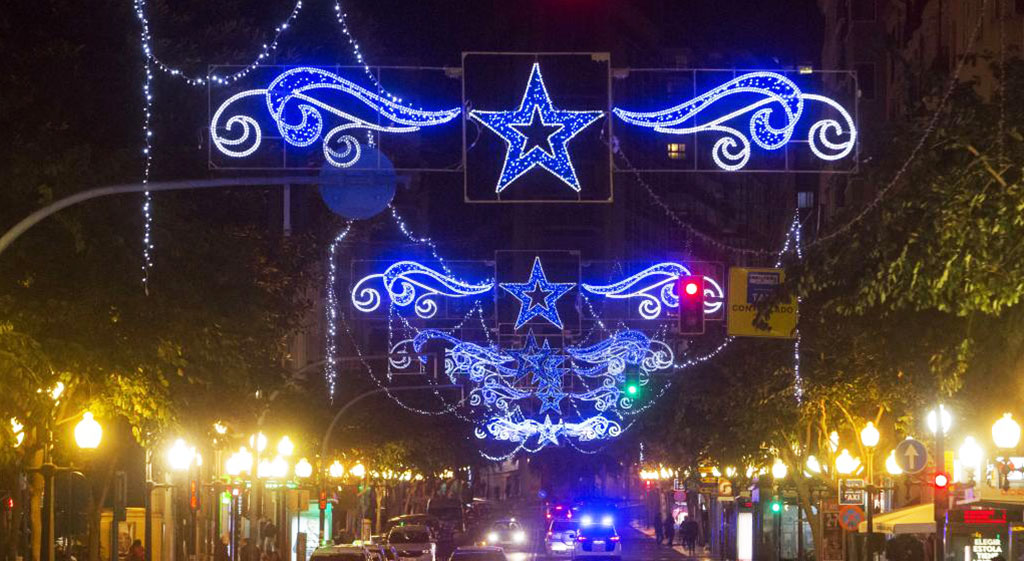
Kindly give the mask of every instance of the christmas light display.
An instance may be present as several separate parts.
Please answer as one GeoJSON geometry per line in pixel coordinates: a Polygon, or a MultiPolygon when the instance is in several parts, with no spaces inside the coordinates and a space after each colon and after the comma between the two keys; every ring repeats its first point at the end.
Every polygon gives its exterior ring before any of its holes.
{"type": "Polygon", "coordinates": [[[520,301],[520,310],[514,328],[517,330],[534,317],[541,317],[560,329],[564,328],[556,306],[556,301],[574,287],[576,283],[554,283],[547,280],[539,257],[535,257],[529,278],[524,283],[500,283],[499,286],[520,301]]]}
{"type": "Polygon", "coordinates": [[[243,158],[252,154],[261,145],[262,135],[257,119],[252,115],[241,113],[222,120],[223,113],[240,100],[257,96],[264,97],[267,110],[279,134],[288,144],[298,147],[308,146],[321,139],[325,160],[337,167],[348,167],[357,162],[361,154],[360,141],[348,132],[358,129],[388,133],[406,133],[418,131],[422,128],[450,122],[460,114],[461,108],[427,111],[404,106],[384,95],[375,93],[329,71],[310,67],[297,67],[281,73],[264,89],[252,89],[235,94],[222,103],[214,113],[210,123],[211,141],[218,151],[230,157],[243,158]],[[355,115],[360,104],[373,113],[369,120],[355,115]],[[325,113],[341,122],[325,132],[325,113]],[[387,124],[378,124],[379,119],[387,120],[387,124]]]}
{"type": "Polygon", "coordinates": [[[717,166],[725,170],[740,170],[747,164],[751,155],[751,141],[764,150],[776,150],[789,143],[804,111],[804,101],[823,103],[838,113],[842,122],[827,117],[810,125],[807,139],[809,148],[818,158],[831,161],[846,157],[854,149],[857,136],[856,128],[848,112],[832,99],[823,96],[803,93],[792,81],[780,74],[772,72],[752,72],[737,77],[700,96],[664,110],[649,112],[632,111],[617,107],[612,110],[616,116],[627,123],[652,129],[657,132],[677,135],[707,132],[716,132],[725,135],[713,145],[712,156],[717,166]],[[709,110],[723,99],[740,94],[751,94],[763,97],[738,109],[698,121],[698,115],[709,110]],[[726,122],[751,113],[749,119],[749,136],[726,122]]]}
{"type": "MultiPolygon", "coordinates": [[[[691,275],[690,270],[684,265],[671,262],[667,262],[654,265],[621,281],[607,285],[581,284],[581,288],[590,293],[613,299],[625,299],[640,298],[639,312],[643,318],[651,320],[660,317],[664,308],[678,308],[679,302],[675,284],[681,275],[691,275]]],[[[722,307],[724,299],[724,293],[718,282],[704,275],[705,283],[704,295],[705,299],[705,314],[714,314],[722,307]]]]}
{"type": "Polygon", "coordinates": [[[415,314],[424,319],[432,317],[436,314],[438,307],[434,297],[441,296],[460,298],[482,294],[493,289],[494,282],[467,283],[456,279],[449,274],[445,274],[413,261],[401,261],[390,265],[382,274],[372,274],[362,278],[352,287],[351,298],[353,306],[358,310],[365,313],[377,310],[382,302],[382,297],[379,289],[366,285],[379,279],[390,300],[395,306],[406,307],[414,304],[415,314]]]}
{"type": "Polygon", "coordinates": [[[579,192],[581,188],[568,149],[568,143],[581,131],[604,115],[604,111],[575,111],[555,109],[543,81],[539,63],[534,63],[527,86],[518,109],[502,111],[473,110],[468,115],[502,138],[507,145],[506,154],[495,192],[500,193],[513,182],[528,171],[539,166],[550,172],[575,191],[579,192]]]}

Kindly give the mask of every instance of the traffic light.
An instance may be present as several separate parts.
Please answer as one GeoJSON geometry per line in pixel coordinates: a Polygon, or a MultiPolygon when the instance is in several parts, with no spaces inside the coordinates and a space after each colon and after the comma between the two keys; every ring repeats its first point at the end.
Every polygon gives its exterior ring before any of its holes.
{"type": "Polygon", "coordinates": [[[194,512],[199,512],[201,505],[201,485],[197,479],[191,479],[189,482],[189,508],[194,512]]]}
{"type": "Polygon", "coordinates": [[[699,335],[705,333],[704,316],[704,278],[700,275],[684,275],[679,277],[677,285],[677,292],[679,299],[679,321],[680,333],[684,335],[699,335]]]}
{"type": "Polygon", "coordinates": [[[326,489],[321,489],[319,495],[319,508],[321,511],[325,511],[327,507],[327,493],[326,489]]]}
{"type": "Polygon", "coordinates": [[[631,397],[638,395],[639,389],[638,384],[634,382],[629,382],[626,387],[626,394],[631,397]]]}
{"type": "Polygon", "coordinates": [[[941,472],[936,472],[933,476],[932,481],[933,487],[938,490],[943,490],[947,489],[950,481],[948,474],[941,472]]]}
{"type": "Polygon", "coordinates": [[[769,510],[774,514],[778,514],[782,512],[783,507],[782,503],[778,497],[774,497],[769,504],[769,510]]]}

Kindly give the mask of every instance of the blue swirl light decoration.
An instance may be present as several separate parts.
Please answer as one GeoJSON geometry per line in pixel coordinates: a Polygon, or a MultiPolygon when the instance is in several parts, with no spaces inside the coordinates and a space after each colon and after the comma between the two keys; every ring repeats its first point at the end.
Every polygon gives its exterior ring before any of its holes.
{"type": "Polygon", "coordinates": [[[452,121],[462,112],[460,107],[434,111],[415,109],[401,104],[382,94],[378,94],[324,69],[309,67],[298,67],[282,72],[266,88],[246,90],[230,97],[218,107],[210,123],[211,142],[218,151],[229,157],[244,158],[254,153],[262,143],[263,134],[256,116],[241,113],[223,119],[225,114],[233,104],[243,99],[259,96],[264,97],[267,110],[282,138],[291,146],[306,147],[321,139],[325,159],[333,166],[344,168],[355,164],[361,156],[361,142],[349,131],[362,130],[389,133],[408,133],[452,121]],[[369,121],[354,114],[354,108],[338,107],[317,97],[330,91],[344,94],[358,108],[359,104],[373,111],[374,119],[369,121]],[[325,132],[326,114],[341,121],[325,132]],[[378,117],[386,123],[377,123],[378,117]]]}
{"type": "MultiPolygon", "coordinates": [[[[680,276],[692,274],[685,265],[673,262],[664,262],[649,267],[642,271],[617,282],[605,285],[581,283],[582,289],[589,293],[611,299],[640,299],[639,312],[644,319],[651,320],[659,318],[665,308],[679,308],[679,299],[676,290],[676,283],[680,276]]],[[[718,282],[710,277],[704,276],[705,282],[704,299],[705,314],[714,314],[722,307],[724,300],[724,292],[718,282]]]]}
{"type": "Polygon", "coordinates": [[[747,164],[751,155],[751,141],[764,150],[777,150],[789,142],[804,111],[804,102],[811,101],[827,105],[838,113],[840,120],[829,118],[820,119],[810,126],[808,132],[808,145],[813,154],[823,160],[832,161],[844,158],[852,152],[856,144],[857,131],[851,116],[840,104],[825,96],[803,93],[795,83],[781,74],[770,72],[751,72],[739,76],[695,98],[660,111],[642,112],[615,107],[613,111],[617,117],[625,122],[661,133],[678,135],[707,132],[716,132],[724,135],[713,145],[712,156],[717,166],[730,172],[741,169],[747,164]],[[738,94],[757,94],[762,98],[736,110],[698,123],[696,117],[723,99],[738,94]],[[749,136],[728,123],[732,120],[751,113],[748,126],[749,136]]]}
{"type": "Polygon", "coordinates": [[[412,305],[417,316],[427,320],[436,314],[438,307],[435,297],[441,296],[455,298],[462,298],[480,295],[493,290],[495,285],[494,281],[485,281],[477,283],[468,283],[414,261],[399,261],[389,266],[383,273],[367,275],[358,281],[351,290],[351,302],[356,310],[367,313],[377,310],[382,302],[381,290],[387,293],[389,300],[398,308],[406,308],[412,305]],[[370,285],[380,280],[381,288],[370,285]]]}
{"type": "Polygon", "coordinates": [[[531,332],[524,349],[505,350],[492,343],[486,346],[463,340],[449,333],[436,329],[423,329],[413,338],[399,343],[411,345],[413,353],[420,353],[430,341],[441,341],[446,347],[445,374],[452,383],[466,384],[469,389],[467,404],[479,412],[480,423],[475,432],[478,438],[517,444],[530,451],[568,442],[590,442],[618,437],[623,431],[622,417],[634,406],[634,400],[624,395],[621,389],[629,369],[636,371],[640,385],[647,385],[653,373],[674,368],[674,354],[669,346],[636,330],[621,330],[592,345],[569,345],[559,353],[546,345],[537,345],[531,332]],[[593,411],[589,416],[581,412],[593,411]]]}

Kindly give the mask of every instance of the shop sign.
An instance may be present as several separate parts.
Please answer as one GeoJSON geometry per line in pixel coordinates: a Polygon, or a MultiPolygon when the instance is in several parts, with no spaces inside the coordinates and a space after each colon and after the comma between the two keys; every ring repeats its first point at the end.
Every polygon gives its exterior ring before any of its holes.
{"type": "Polygon", "coordinates": [[[1000,538],[986,537],[976,537],[972,540],[971,547],[971,555],[973,560],[978,561],[988,561],[997,557],[1003,556],[1003,552],[1002,543],[1000,538]]]}

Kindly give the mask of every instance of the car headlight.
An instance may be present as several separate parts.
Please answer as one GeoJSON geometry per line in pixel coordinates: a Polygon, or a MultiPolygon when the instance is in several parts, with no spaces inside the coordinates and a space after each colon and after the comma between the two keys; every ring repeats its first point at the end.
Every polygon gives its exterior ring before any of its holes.
{"type": "Polygon", "coordinates": [[[513,535],[513,541],[516,543],[521,543],[525,542],[526,538],[525,532],[523,531],[516,531],[513,535]]]}
{"type": "Polygon", "coordinates": [[[487,541],[493,543],[497,543],[499,539],[498,533],[496,532],[490,532],[487,536],[487,541]]]}

